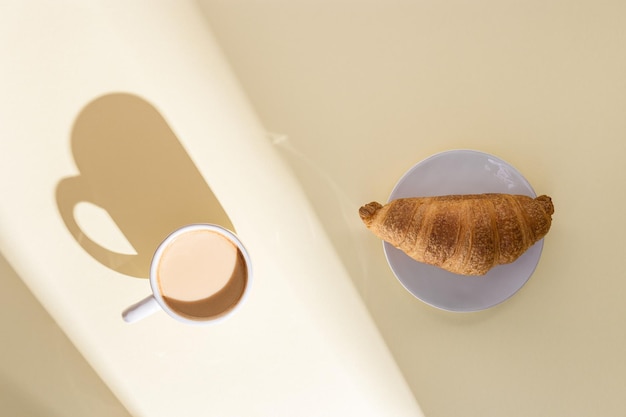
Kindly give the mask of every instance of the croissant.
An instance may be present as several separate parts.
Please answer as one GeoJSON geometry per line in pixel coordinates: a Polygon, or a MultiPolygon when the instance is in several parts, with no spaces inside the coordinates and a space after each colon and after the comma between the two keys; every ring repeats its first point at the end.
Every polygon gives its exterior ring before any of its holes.
{"type": "Polygon", "coordinates": [[[477,194],[473,195],[455,195],[431,197],[403,198],[392,201],[384,206],[375,201],[361,207],[358,214],[371,232],[404,252],[415,260],[442,268],[453,273],[465,275],[484,275],[494,266],[513,262],[535,243],[544,237],[550,229],[554,208],[550,197],[543,195],[534,199],[523,195],[499,194],[477,194]]]}

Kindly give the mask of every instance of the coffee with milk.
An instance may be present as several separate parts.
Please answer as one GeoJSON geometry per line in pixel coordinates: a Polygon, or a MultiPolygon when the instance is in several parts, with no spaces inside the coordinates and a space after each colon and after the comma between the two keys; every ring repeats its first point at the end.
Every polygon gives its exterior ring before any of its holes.
{"type": "Polygon", "coordinates": [[[200,229],[188,231],[179,235],[166,246],[158,262],[156,281],[164,301],[174,312],[192,320],[204,320],[217,318],[227,313],[239,303],[247,286],[248,274],[246,263],[240,249],[231,241],[218,232],[200,229]]]}

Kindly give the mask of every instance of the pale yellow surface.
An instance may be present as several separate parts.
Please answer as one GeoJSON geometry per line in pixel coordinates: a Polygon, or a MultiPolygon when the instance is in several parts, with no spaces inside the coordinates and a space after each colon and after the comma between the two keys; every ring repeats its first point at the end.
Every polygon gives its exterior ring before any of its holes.
{"type": "MultiPolygon", "coordinates": [[[[29,337],[29,318],[37,302],[2,321],[3,353],[8,361],[36,342],[42,350],[33,350],[33,360],[14,361],[7,378],[0,374],[3,392],[20,396],[8,405],[0,404],[0,415],[75,415],[71,396],[54,397],[62,389],[45,390],[44,377],[79,378],[76,396],[94,394],[94,401],[86,400],[87,408],[115,397],[109,416],[129,414],[138,417],[206,416],[386,416],[422,416],[421,410],[295,177],[282,160],[219,49],[199,5],[193,1],[64,1],[3,2],[0,6],[0,248],[2,295],[13,301],[28,288],[75,348],[82,370],[100,387],[92,391],[82,386],[86,379],[64,372],[62,360],[43,370],[38,364],[58,357],[44,355],[43,348],[56,342],[57,336],[29,337]],[[176,227],[192,222],[218,222],[235,230],[252,258],[252,288],[244,306],[229,320],[212,327],[184,326],[161,311],[131,326],[122,320],[121,311],[150,293],[147,268],[157,243],[176,227]]],[[[87,409],[82,415],[99,415],[87,409]]]]}
{"type": "Polygon", "coordinates": [[[626,136],[626,3],[622,1],[332,1],[201,1],[221,45],[266,127],[277,133],[276,145],[292,164],[424,412],[429,417],[626,416],[626,330],[626,283],[622,259],[626,256],[624,202],[626,136]],[[514,298],[488,311],[469,314],[446,313],[424,305],[404,290],[387,267],[380,243],[362,228],[357,217],[358,206],[372,200],[385,200],[399,177],[415,163],[438,151],[466,147],[494,154],[517,167],[539,193],[552,195],[557,211],[536,273],[514,298]]]}
{"type": "Polygon", "coordinates": [[[2,286],[0,293],[0,327],[4,333],[0,345],[0,413],[4,416],[52,417],[82,417],[87,415],[95,417],[131,417],[129,414],[89,365],[63,332],[28,289],[3,256],[0,255],[0,279],[2,286]]]}

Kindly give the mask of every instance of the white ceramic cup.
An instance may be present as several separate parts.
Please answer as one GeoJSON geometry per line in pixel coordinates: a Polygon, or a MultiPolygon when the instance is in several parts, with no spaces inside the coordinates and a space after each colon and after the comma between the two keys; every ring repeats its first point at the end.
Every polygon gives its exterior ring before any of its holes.
{"type": "Polygon", "coordinates": [[[149,279],[152,290],[152,294],[140,301],[128,307],[122,314],[123,319],[128,323],[136,322],[160,310],[164,311],[173,318],[186,324],[197,325],[213,324],[225,320],[238,310],[248,296],[251,284],[252,275],[250,257],[244,245],[234,233],[220,226],[212,224],[193,224],[179,228],[168,236],[157,248],[151,262],[149,279]],[[209,231],[220,235],[236,246],[240,253],[247,273],[243,291],[235,305],[218,315],[207,317],[195,317],[191,318],[177,311],[166,303],[158,282],[158,271],[163,254],[177,238],[184,234],[195,231],[209,231]]]}

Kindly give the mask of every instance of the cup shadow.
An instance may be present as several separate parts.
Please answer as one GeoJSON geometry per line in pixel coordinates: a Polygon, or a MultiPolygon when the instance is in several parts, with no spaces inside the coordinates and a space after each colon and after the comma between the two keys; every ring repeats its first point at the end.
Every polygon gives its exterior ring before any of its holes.
{"type": "Polygon", "coordinates": [[[151,104],[137,96],[125,93],[115,93],[102,96],[87,104],[77,116],[71,135],[71,151],[80,174],[61,179],[56,188],[56,201],[61,216],[68,230],[85,251],[104,266],[126,275],[147,278],[153,254],[160,242],[175,229],[191,223],[213,223],[234,231],[234,227],[223,208],[180,142],[165,120],[151,104]],[[134,249],[136,254],[117,253],[102,246],[90,238],[81,228],[76,220],[75,209],[80,202],[91,203],[107,211],[112,219],[134,249]]]}

